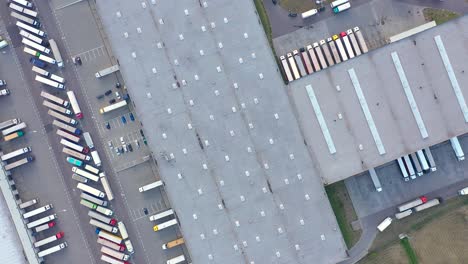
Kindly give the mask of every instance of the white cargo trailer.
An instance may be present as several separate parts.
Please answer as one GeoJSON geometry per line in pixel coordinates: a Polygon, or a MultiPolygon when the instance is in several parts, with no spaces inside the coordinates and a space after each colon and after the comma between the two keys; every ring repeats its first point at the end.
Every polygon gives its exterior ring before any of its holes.
{"type": "Polygon", "coordinates": [[[89,223],[94,226],[101,229],[115,234],[116,233],[118,232],[118,228],[104,223],[95,219],[91,218],[93,219],[90,219],[89,223]]]}
{"type": "Polygon", "coordinates": [[[18,156],[29,152],[31,151],[31,147],[24,147],[26,148],[21,148],[4,155],[1,156],[1,159],[2,161],[6,161],[10,159],[18,156]]]}
{"type": "Polygon", "coordinates": [[[160,179],[159,181],[154,182],[146,185],[139,188],[139,192],[144,192],[158,187],[163,185],[163,183],[160,179]]]}
{"type": "Polygon", "coordinates": [[[29,207],[33,205],[38,203],[38,199],[36,198],[25,202],[24,202],[20,204],[19,203],[19,208],[22,209],[28,208],[29,207]]]}
{"type": "Polygon", "coordinates": [[[67,123],[74,125],[78,124],[76,120],[59,113],[55,111],[51,110],[49,110],[48,113],[49,115],[67,123]]]}
{"type": "Polygon", "coordinates": [[[42,83],[58,89],[65,89],[65,86],[62,84],[57,82],[50,79],[48,79],[38,75],[36,75],[35,80],[42,83]]]}
{"type": "Polygon", "coordinates": [[[50,254],[57,252],[64,249],[68,246],[67,242],[65,242],[55,246],[42,251],[38,252],[38,257],[43,257],[50,254]]]}
{"type": "Polygon", "coordinates": [[[461,161],[465,159],[463,149],[462,149],[458,139],[457,137],[454,137],[450,139],[450,142],[453,149],[458,160],[461,161]]]}
{"type": "Polygon", "coordinates": [[[26,123],[22,122],[23,123],[20,123],[14,126],[7,128],[3,130],[2,131],[2,135],[5,136],[15,132],[19,130],[23,129],[27,127],[26,123]]]}
{"type": "Polygon", "coordinates": [[[34,210],[27,212],[23,214],[23,218],[26,219],[37,215],[45,212],[49,210],[53,209],[53,205],[52,204],[48,204],[48,205],[43,206],[34,210]]]}
{"type": "Polygon", "coordinates": [[[67,107],[71,104],[68,101],[64,100],[63,99],[53,95],[44,91],[42,91],[40,95],[45,98],[49,100],[65,107],[67,107]]]}
{"type": "Polygon", "coordinates": [[[100,71],[95,74],[96,79],[97,78],[100,78],[104,76],[108,75],[115,72],[119,70],[119,65],[114,65],[112,66],[107,68],[100,71]]]}
{"type": "Polygon", "coordinates": [[[101,160],[99,155],[97,151],[95,150],[91,152],[91,155],[96,166],[100,167],[101,165],[101,160]]]}
{"type": "Polygon", "coordinates": [[[434,158],[433,157],[431,151],[429,147],[425,148],[424,147],[424,152],[427,158],[427,160],[429,164],[431,171],[435,171],[437,170],[434,158]]]}
{"type": "Polygon", "coordinates": [[[90,186],[82,183],[78,183],[77,186],[77,188],[85,192],[95,196],[97,197],[104,198],[105,196],[105,194],[97,189],[90,186]]]}
{"type": "Polygon", "coordinates": [[[39,44],[44,45],[45,45],[46,42],[42,39],[26,31],[21,29],[19,33],[20,33],[21,36],[29,39],[39,44]]]}
{"type": "Polygon", "coordinates": [[[58,48],[58,46],[54,39],[50,39],[49,41],[50,45],[51,48],[55,59],[58,67],[62,68],[64,65],[62,57],[60,52],[58,48]]]}
{"type": "Polygon", "coordinates": [[[74,150],[67,148],[64,147],[62,150],[62,152],[74,157],[78,159],[83,160],[89,161],[91,158],[92,157],[83,154],[74,150]]]}
{"type": "Polygon", "coordinates": [[[39,219],[35,221],[31,222],[27,224],[27,228],[29,228],[30,229],[40,225],[44,224],[53,220],[57,219],[57,215],[56,214],[52,214],[52,215],[47,216],[39,219]]]}
{"type": "Polygon", "coordinates": [[[101,199],[95,197],[86,193],[81,193],[80,196],[81,198],[89,201],[95,204],[103,206],[107,206],[108,204],[108,202],[101,199]]]}
{"type": "Polygon", "coordinates": [[[75,173],[91,180],[95,182],[99,181],[99,177],[96,175],[88,172],[77,167],[73,167],[72,170],[75,173]]]}
{"type": "Polygon", "coordinates": [[[37,35],[42,37],[46,37],[48,35],[45,32],[19,21],[17,21],[15,25],[31,33],[33,33],[37,35]]]}
{"type": "Polygon", "coordinates": [[[381,232],[383,232],[392,222],[392,218],[390,217],[388,217],[382,221],[377,227],[377,229],[381,232]]]}
{"type": "Polygon", "coordinates": [[[22,43],[28,46],[37,50],[45,53],[48,54],[50,53],[50,49],[47,48],[37,43],[26,38],[22,38],[22,43]]]}
{"type": "Polygon", "coordinates": [[[102,253],[113,257],[117,259],[126,261],[127,260],[131,257],[130,256],[121,252],[117,251],[114,250],[104,246],[100,248],[102,253]]]}
{"type": "Polygon", "coordinates": [[[10,15],[15,18],[29,24],[33,25],[34,27],[39,28],[41,24],[40,23],[40,22],[36,20],[25,16],[21,14],[15,12],[11,12],[10,15]]]}

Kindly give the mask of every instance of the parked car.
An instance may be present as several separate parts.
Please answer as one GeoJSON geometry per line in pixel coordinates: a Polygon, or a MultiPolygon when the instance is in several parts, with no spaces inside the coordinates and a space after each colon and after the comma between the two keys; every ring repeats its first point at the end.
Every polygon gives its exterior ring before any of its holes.
{"type": "Polygon", "coordinates": [[[104,98],[104,95],[102,94],[95,97],[99,100],[100,100],[104,98]]]}
{"type": "Polygon", "coordinates": [[[108,141],[108,144],[109,148],[113,148],[113,144],[112,141],[108,141]]]}
{"type": "Polygon", "coordinates": [[[125,123],[127,122],[125,116],[121,116],[121,120],[123,124],[127,124],[125,123]]]}
{"type": "Polygon", "coordinates": [[[115,99],[111,99],[110,101],[109,99],[109,104],[113,104],[117,101],[115,99]]]}
{"type": "Polygon", "coordinates": [[[115,151],[117,155],[120,155],[121,154],[119,148],[115,148],[115,151]]]}
{"type": "Polygon", "coordinates": [[[129,143],[127,146],[128,150],[131,152],[133,152],[133,148],[131,144],[129,143]]]}
{"type": "Polygon", "coordinates": [[[111,90],[110,90],[109,90],[104,93],[107,97],[108,96],[113,93],[112,92],[111,90]]]}
{"type": "Polygon", "coordinates": [[[120,141],[123,146],[125,143],[124,138],[122,137],[120,137],[120,141]]]}
{"type": "Polygon", "coordinates": [[[5,86],[7,84],[5,80],[0,80],[0,86],[5,86]]]}
{"type": "Polygon", "coordinates": [[[122,148],[123,146],[123,152],[128,152],[128,150],[127,145],[123,145],[122,148]]]}
{"type": "Polygon", "coordinates": [[[138,140],[136,138],[135,141],[134,141],[137,147],[140,148],[140,144],[138,140]]]}
{"type": "Polygon", "coordinates": [[[118,98],[116,99],[121,99],[121,97],[120,93],[116,91],[115,94],[115,96],[118,98]]]}
{"type": "Polygon", "coordinates": [[[135,119],[133,113],[130,113],[129,116],[131,121],[135,121],[135,119]]]}
{"type": "Polygon", "coordinates": [[[109,122],[106,123],[106,128],[110,130],[111,128],[109,122]]]}
{"type": "Polygon", "coordinates": [[[117,88],[121,88],[121,86],[120,82],[117,82],[115,86],[117,88]]]}
{"type": "Polygon", "coordinates": [[[140,129],[140,133],[142,137],[144,137],[144,133],[142,129],[140,129]]]}

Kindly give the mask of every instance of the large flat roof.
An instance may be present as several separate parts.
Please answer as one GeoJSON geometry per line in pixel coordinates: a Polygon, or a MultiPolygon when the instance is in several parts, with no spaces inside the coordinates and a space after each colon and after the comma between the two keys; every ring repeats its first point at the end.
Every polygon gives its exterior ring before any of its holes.
{"type": "Polygon", "coordinates": [[[303,139],[283,82],[252,2],[223,0],[209,1],[169,1],[141,2],[106,0],[97,2],[100,15],[127,86],[155,157],[171,203],[177,213],[193,263],[292,263],[335,263],[345,258],[345,245],[314,164],[303,139]]]}
{"type": "Polygon", "coordinates": [[[465,105],[468,94],[468,73],[466,65],[468,58],[468,16],[458,19],[384,47],[293,82],[288,86],[297,110],[301,127],[321,175],[326,183],[332,183],[338,181],[393,160],[404,155],[441,142],[458,135],[468,133],[468,110],[465,105]]]}

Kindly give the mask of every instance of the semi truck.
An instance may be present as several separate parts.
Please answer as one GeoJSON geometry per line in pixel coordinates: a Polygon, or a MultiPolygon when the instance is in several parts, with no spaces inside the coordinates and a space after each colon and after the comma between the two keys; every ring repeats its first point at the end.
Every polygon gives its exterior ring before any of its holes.
{"type": "Polygon", "coordinates": [[[294,50],[293,53],[294,59],[295,61],[300,74],[302,77],[307,75],[307,73],[303,64],[303,62],[299,53],[298,50],[294,50]]]}
{"type": "Polygon", "coordinates": [[[370,176],[373,182],[375,188],[377,192],[381,192],[382,191],[382,187],[379,179],[377,174],[376,173],[374,168],[370,168],[372,169],[369,169],[370,176]]]}
{"type": "Polygon", "coordinates": [[[10,3],[9,6],[12,9],[19,12],[30,16],[36,18],[38,13],[35,11],[31,10],[27,8],[22,7],[13,3],[10,3]]]}
{"type": "Polygon", "coordinates": [[[342,41],[343,39],[344,46],[347,52],[349,60],[355,57],[355,55],[350,43],[349,38],[346,33],[347,32],[341,32],[340,34],[342,41]]]}
{"type": "Polygon", "coordinates": [[[351,6],[351,5],[348,1],[347,3],[340,5],[334,8],[333,7],[333,12],[336,14],[344,11],[349,9],[351,6]]]}
{"type": "Polygon", "coordinates": [[[83,147],[82,146],[71,142],[62,138],[60,142],[63,145],[82,153],[87,154],[88,152],[87,148],[83,147]]]}
{"type": "Polygon", "coordinates": [[[43,76],[36,75],[35,80],[42,83],[58,89],[65,89],[65,86],[62,84],[53,80],[42,77],[43,76]]]}
{"type": "Polygon", "coordinates": [[[166,261],[166,264],[177,264],[181,263],[185,261],[185,257],[184,255],[180,255],[174,258],[172,258],[166,261]]]}
{"type": "Polygon", "coordinates": [[[130,264],[129,262],[125,261],[118,260],[111,257],[107,255],[101,255],[101,260],[107,263],[112,264],[130,264]]]}
{"type": "Polygon", "coordinates": [[[117,220],[109,217],[107,217],[101,214],[94,211],[89,211],[88,214],[90,217],[100,221],[106,224],[111,226],[115,226],[117,224],[117,220]]]}
{"type": "Polygon", "coordinates": [[[82,199],[80,200],[80,204],[92,210],[96,210],[97,206],[97,205],[89,201],[82,199]]]}
{"type": "Polygon", "coordinates": [[[421,164],[422,168],[424,171],[428,171],[430,168],[427,160],[426,159],[426,158],[422,150],[419,150],[416,152],[419,160],[421,164]]]}
{"type": "Polygon", "coordinates": [[[365,41],[361,31],[360,31],[359,27],[354,27],[353,32],[354,30],[354,34],[355,34],[360,46],[362,53],[366,53],[368,52],[368,48],[365,41]]]}
{"type": "Polygon", "coordinates": [[[80,167],[83,165],[83,161],[82,161],[78,159],[76,159],[72,157],[66,157],[66,161],[75,166],[80,167]]]}
{"type": "Polygon", "coordinates": [[[88,181],[88,179],[84,177],[74,173],[72,175],[72,179],[73,179],[79,182],[83,183],[87,183],[88,181]]]}
{"type": "Polygon", "coordinates": [[[29,156],[17,161],[10,164],[5,165],[4,168],[6,171],[11,170],[25,164],[32,162],[34,160],[33,156],[29,156]]]}
{"type": "Polygon", "coordinates": [[[412,211],[414,210],[411,209],[398,213],[395,214],[395,218],[397,219],[401,219],[406,217],[412,214],[414,212],[412,211]]]}
{"type": "Polygon", "coordinates": [[[321,69],[326,69],[328,66],[326,62],[321,49],[318,43],[316,41],[314,44],[313,42],[313,47],[317,55],[317,57],[320,63],[321,67],[321,69]]]}
{"type": "Polygon", "coordinates": [[[174,213],[173,209],[169,209],[164,211],[151,216],[149,218],[150,221],[156,221],[172,215],[174,215],[174,213]]]}
{"type": "Polygon", "coordinates": [[[58,240],[64,237],[64,232],[61,231],[61,232],[56,233],[56,234],[46,238],[38,241],[34,243],[34,247],[38,248],[45,245],[58,240]]]}
{"type": "Polygon", "coordinates": [[[430,169],[431,171],[435,171],[437,170],[434,158],[433,157],[431,151],[429,147],[425,147],[427,148],[424,148],[424,154],[426,155],[428,163],[429,163],[430,169]]]}
{"type": "Polygon", "coordinates": [[[88,165],[85,165],[84,169],[94,174],[99,175],[99,169],[96,168],[92,166],[87,164],[88,165]]]}
{"type": "Polygon", "coordinates": [[[162,249],[164,249],[164,250],[168,249],[181,245],[185,243],[184,239],[181,237],[166,243],[162,245],[162,249]]]}
{"type": "Polygon", "coordinates": [[[45,32],[19,21],[17,21],[15,25],[22,29],[35,34],[42,37],[46,37],[48,35],[45,32]]]}
{"type": "Polygon", "coordinates": [[[83,135],[86,143],[89,148],[92,149],[94,148],[94,144],[89,132],[84,132],[83,135]]]}
{"type": "Polygon", "coordinates": [[[50,53],[50,49],[47,48],[35,42],[30,40],[27,38],[22,38],[22,43],[25,45],[35,49],[41,52],[48,54],[50,53]]]}
{"type": "Polygon", "coordinates": [[[398,211],[401,212],[408,210],[425,203],[427,202],[427,197],[423,196],[420,197],[411,201],[405,203],[399,206],[398,207],[398,211]]]}
{"type": "Polygon", "coordinates": [[[131,253],[134,253],[134,249],[132,243],[130,239],[126,239],[124,243],[126,248],[127,248],[127,251],[131,253]]]}
{"type": "Polygon", "coordinates": [[[127,260],[131,257],[130,256],[121,252],[117,251],[114,250],[104,246],[101,247],[101,252],[104,254],[111,256],[117,259],[126,261],[127,260]]]}
{"type": "Polygon", "coordinates": [[[398,158],[397,161],[401,172],[404,178],[404,181],[409,181],[409,176],[407,172],[407,170],[405,166],[402,158],[398,158]]]}
{"type": "Polygon", "coordinates": [[[65,114],[70,115],[72,112],[70,110],[63,107],[50,102],[51,101],[44,100],[43,103],[43,105],[47,107],[63,114],[65,114]]]}
{"type": "Polygon", "coordinates": [[[81,134],[81,130],[77,128],[70,126],[64,123],[57,120],[53,120],[52,124],[57,127],[66,131],[67,131],[76,135],[80,135],[81,134]]]}
{"type": "Polygon", "coordinates": [[[65,83],[65,79],[63,77],[53,74],[51,74],[50,77],[51,79],[58,82],[63,84],[65,83]]]}
{"type": "Polygon", "coordinates": [[[1,156],[1,159],[2,161],[6,161],[10,159],[18,156],[29,152],[31,151],[31,147],[24,147],[26,148],[21,148],[4,155],[1,156]]]}
{"type": "Polygon", "coordinates": [[[417,153],[411,153],[410,156],[416,170],[416,172],[418,176],[422,176],[423,175],[423,171],[420,163],[416,154],[417,153]]]}
{"type": "Polygon", "coordinates": [[[16,132],[11,134],[4,137],[4,141],[9,141],[19,137],[21,137],[25,134],[24,133],[23,131],[18,131],[16,132]]]}
{"type": "Polygon", "coordinates": [[[139,187],[139,192],[144,192],[158,187],[163,185],[163,183],[160,179],[159,181],[154,182],[141,187],[139,187]]]}
{"type": "Polygon", "coordinates": [[[332,57],[331,53],[326,41],[324,40],[320,40],[319,43],[323,51],[324,56],[328,65],[329,66],[333,66],[335,64],[332,57]]]}
{"type": "Polygon", "coordinates": [[[49,77],[50,75],[51,74],[47,71],[39,67],[33,65],[32,70],[32,71],[37,73],[46,77],[49,77]]]}
{"type": "Polygon", "coordinates": [[[21,21],[32,25],[37,28],[39,28],[41,25],[41,23],[37,20],[30,18],[15,12],[11,12],[10,15],[15,18],[21,21]]]}
{"type": "Polygon", "coordinates": [[[30,229],[40,225],[44,224],[53,220],[57,219],[57,215],[56,214],[52,214],[52,215],[47,216],[39,219],[35,221],[31,222],[27,224],[27,228],[30,229]]]}
{"type": "Polygon", "coordinates": [[[115,249],[113,250],[123,251],[125,250],[125,246],[121,244],[116,244],[112,242],[102,238],[98,237],[97,242],[97,243],[110,248],[115,249]]]}
{"type": "Polygon", "coordinates": [[[453,149],[458,160],[461,161],[465,159],[463,149],[462,149],[458,139],[457,137],[454,137],[450,139],[450,142],[453,149]]]}
{"type": "Polygon", "coordinates": [[[68,246],[67,242],[64,242],[60,244],[47,249],[42,251],[38,252],[38,257],[43,257],[53,253],[55,253],[66,248],[68,246]]]}
{"type": "Polygon", "coordinates": [[[93,219],[90,219],[89,223],[94,226],[101,229],[115,234],[116,233],[118,232],[118,228],[114,226],[109,225],[97,220],[92,218],[93,219]]]}
{"type": "Polygon", "coordinates": [[[30,8],[34,7],[33,6],[32,3],[25,0],[12,0],[10,1],[20,5],[30,8]]]}
{"type": "Polygon", "coordinates": [[[91,155],[93,159],[94,164],[99,167],[101,166],[101,160],[99,155],[97,151],[95,150],[91,152],[91,155]]]}
{"type": "Polygon", "coordinates": [[[2,131],[3,136],[5,136],[20,130],[25,128],[27,127],[26,123],[22,122],[18,124],[11,127],[7,128],[3,130],[2,131]]]}
{"type": "Polygon", "coordinates": [[[403,158],[405,164],[408,171],[409,177],[412,179],[416,179],[416,174],[413,166],[409,157],[409,155],[404,155],[403,158]]]}
{"type": "Polygon", "coordinates": [[[436,198],[437,199],[433,199],[415,207],[414,206],[414,210],[417,212],[419,212],[421,211],[432,207],[440,204],[440,199],[436,198]]]}
{"type": "Polygon", "coordinates": [[[21,121],[20,119],[14,118],[16,119],[11,119],[0,123],[0,130],[2,130],[6,128],[20,123],[21,121]]]}
{"type": "Polygon", "coordinates": [[[34,228],[35,233],[38,233],[49,229],[55,226],[56,224],[56,222],[55,221],[51,221],[51,222],[38,226],[34,228]]]}
{"type": "Polygon", "coordinates": [[[19,208],[21,209],[25,209],[33,205],[38,203],[38,199],[37,198],[21,203],[20,205],[19,203],[19,208]]]}
{"type": "Polygon", "coordinates": [[[377,229],[381,232],[383,232],[392,222],[392,218],[390,217],[388,217],[384,219],[377,227],[377,229]]]}
{"type": "Polygon", "coordinates": [[[62,68],[64,65],[62,57],[60,52],[58,48],[58,46],[54,39],[50,39],[49,41],[50,45],[51,48],[55,59],[58,67],[62,68]]]}
{"type": "Polygon", "coordinates": [[[77,167],[73,167],[72,170],[75,173],[95,182],[99,181],[99,177],[98,176],[81,169],[77,167]]]}
{"type": "MultiPolygon", "coordinates": [[[[108,202],[101,199],[95,197],[86,193],[81,193],[80,197],[94,203],[98,205],[105,206],[109,205],[108,204],[108,202]]],[[[101,220],[100,218],[99,220],[101,220]]],[[[104,220],[103,222],[105,222],[104,220]]]]}
{"type": "Polygon", "coordinates": [[[294,80],[294,78],[293,77],[287,61],[285,57],[286,56],[280,56],[280,60],[288,82],[290,82],[294,80]]]}
{"type": "Polygon", "coordinates": [[[78,183],[77,186],[77,188],[87,193],[95,196],[100,198],[104,198],[105,197],[105,193],[102,192],[97,189],[90,186],[82,183],[78,183]]]}
{"type": "Polygon", "coordinates": [[[296,63],[292,54],[290,53],[288,53],[287,56],[288,61],[291,68],[291,69],[294,79],[298,79],[301,78],[301,77],[298,70],[296,63]]]}
{"type": "Polygon", "coordinates": [[[118,102],[107,106],[102,108],[99,110],[101,114],[107,113],[112,111],[123,107],[127,105],[127,101],[125,100],[123,100],[118,102]]]}
{"type": "Polygon", "coordinates": [[[100,78],[115,72],[119,70],[119,65],[112,65],[114,66],[109,67],[95,73],[95,76],[96,78],[100,78]]]}
{"type": "Polygon", "coordinates": [[[314,72],[311,61],[310,60],[308,53],[305,49],[306,48],[300,48],[301,56],[304,63],[304,64],[307,74],[310,74],[314,72]]]}
{"type": "Polygon", "coordinates": [[[26,31],[21,29],[19,33],[21,36],[29,39],[41,45],[47,46],[47,42],[41,38],[38,37],[33,34],[30,33],[26,31]]]}
{"type": "Polygon", "coordinates": [[[112,201],[114,198],[113,193],[110,187],[110,185],[106,177],[104,172],[103,172],[99,174],[100,176],[100,181],[103,187],[109,201],[112,201]]]}
{"type": "Polygon", "coordinates": [[[117,244],[121,244],[123,240],[122,238],[112,234],[102,230],[99,230],[98,228],[97,232],[98,236],[104,239],[108,240],[117,244]]]}
{"type": "Polygon", "coordinates": [[[92,157],[83,154],[74,150],[65,147],[62,149],[62,153],[63,152],[78,159],[83,160],[89,161],[91,158],[92,157]]]}
{"type": "Polygon", "coordinates": [[[68,108],[70,104],[68,101],[64,100],[63,99],[48,93],[44,91],[42,91],[40,95],[45,98],[62,106],[68,108]]]}
{"type": "Polygon", "coordinates": [[[48,205],[43,206],[31,211],[27,212],[23,214],[23,219],[27,219],[29,218],[37,215],[48,211],[54,208],[52,204],[48,204],[48,205]]]}
{"type": "Polygon", "coordinates": [[[72,109],[77,119],[79,119],[83,118],[83,115],[80,108],[75,95],[73,91],[67,91],[67,95],[69,99],[72,109]]]}
{"type": "Polygon", "coordinates": [[[338,52],[340,56],[342,62],[347,61],[348,59],[348,55],[347,57],[346,51],[338,35],[333,35],[332,37],[338,50],[338,52]]]}
{"type": "Polygon", "coordinates": [[[79,143],[80,139],[81,138],[77,136],[70,133],[64,131],[60,129],[57,129],[56,134],[62,137],[74,142],[75,143],[79,143]]]}
{"type": "Polygon", "coordinates": [[[113,211],[107,208],[101,206],[97,206],[96,211],[108,216],[111,216],[115,213],[113,211]]]}
{"type": "Polygon", "coordinates": [[[77,123],[77,121],[71,118],[57,112],[52,110],[49,110],[48,113],[49,115],[67,123],[74,125],[78,124],[77,123]]]}
{"type": "Polygon", "coordinates": [[[347,34],[348,36],[354,51],[355,55],[356,56],[357,56],[361,55],[361,51],[356,38],[354,34],[352,29],[348,29],[347,32],[347,34]]]}
{"type": "Polygon", "coordinates": [[[129,236],[125,225],[122,221],[119,221],[118,224],[119,231],[121,235],[122,238],[124,239],[128,239],[129,236]]]}
{"type": "Polygon", "coordinates": [[[316,72],[321,70],[321,68],[319,62],[312,46],[313,45],[309,45],[306,47],[311,59],[313,67],[316,72]]]}
{"type": "Polygon", "coordinates": [[[0,96],[5,96],[10,94],[10,90],[5,88],[6,89],[1,89],[0,92],[0,96]]]}
{"type": "Polygon", "coordinates": [[[158,224],[154,226],[153,227],[153,231],[156,232],[158,231],[166,228],[177,224],[178,223],[177,219],[173,218],[175,219],[170,220],[166,222],[160,223],[162,224],[158,224]]]}

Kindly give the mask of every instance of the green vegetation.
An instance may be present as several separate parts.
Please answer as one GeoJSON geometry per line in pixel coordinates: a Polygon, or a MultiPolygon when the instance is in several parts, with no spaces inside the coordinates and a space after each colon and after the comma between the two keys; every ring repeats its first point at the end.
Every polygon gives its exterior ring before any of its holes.
{"type": "Polygon", "coordinates": [[[403,247],[409,259],[409,264],[418,264],[418,260],[416,254],[413,249],[407,237],[406,237],[402,239],[401,238],[400,243],[403,247]]]}
{"type": "Polygon", "coordinates": [[[423,11],[424,16],[427,22],[428,21],[435,21],[437,25],[439,25],[443,23],[456,18],[460,16],[460,14],[447,10],[441,9],[425,8],[423,11]]]}
{"type": "Polygon", "coordinates": [[[265,32],[267,36],[267,38],[269,42],[271,47],[273,47],[272,42],[272,32],[271,27],[267,13],[263,4],[263,1],[261,0],[254,0],[254,3],[256,7],[257,12],[259,16],[265,32]]]}
{"type": "Polygon", "coordinates": [[[330,202],[336,217],[339,227],[341,231],[346,244],[348,248],[351,248],[359,239],[361,231],[354,231],[352,228],[351,223],[358,219],[356,214],[344,182],[345,181],[341,181],[328,186],[327,185],[325,189],[330,202]]]}
{"type": "MultiPolygon", "coordinates": [[[[278,0],[278,2],[283,9],[288,10],[293,13],[302,13],[311,9],[316,8],[317,8],[315,4],[315,0],[278,0]]],[[[265,0],[268,1],[272,1],[270,0],[265,0]]]]}

